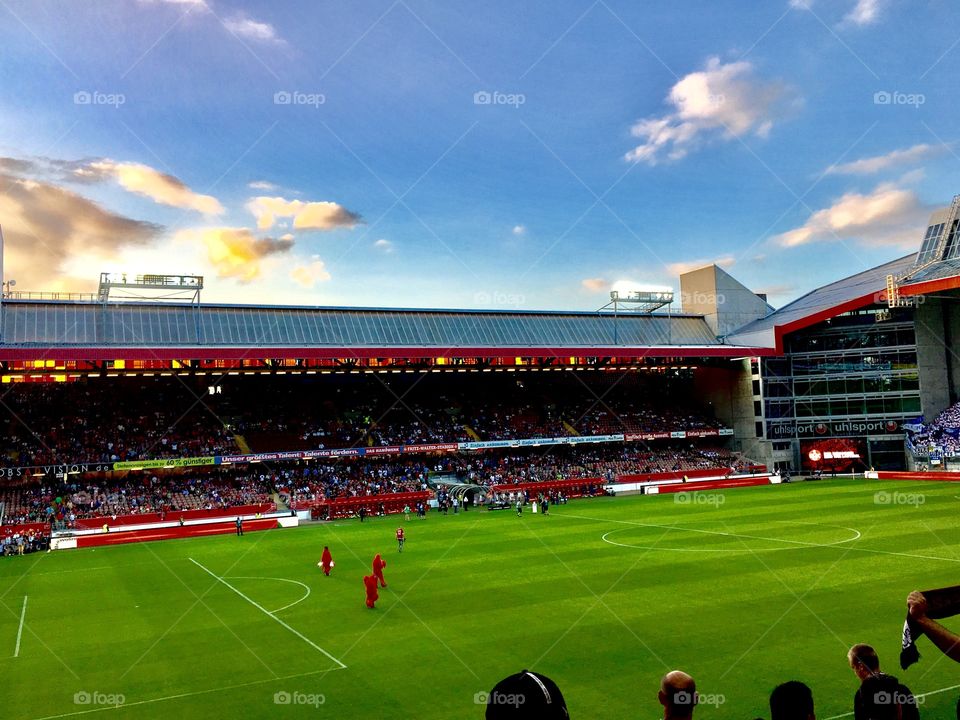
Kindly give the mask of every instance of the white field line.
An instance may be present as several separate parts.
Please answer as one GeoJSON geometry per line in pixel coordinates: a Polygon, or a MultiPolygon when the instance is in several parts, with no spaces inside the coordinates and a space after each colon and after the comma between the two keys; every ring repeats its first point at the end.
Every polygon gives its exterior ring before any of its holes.
{"type": "MultiPolygon", "coordinates": [[[[634,526],[687,531],[711,535],[728,535],[730,534],[716,531],[711,531],[688,527],[637,522],[562,513],[557,513],[556,517],[563,517],[634,526]]],[[[960,563],[960,558],[950,558],[938,556],[889,551],[860,547],[856,545],[847,546],[843,545],[845,550],[916,559],[941,561],[955,563],[960,563]]],[[[810,543],[809,547],[836,547],[840,544],[816,544],[810,543]]],[[[779,540],[779,542],[787,542],[793,544],[801,541],[795,541],[779,540]]],[[[842,543],[855,542],[852,538],[842,543]]],[[[617,544],[606,539],[607,544],[617,544]]],[[[844,528],[856,532],[860,532],[852,528],[844,528]]],[[[824,527],[843,527],[828,525],[824,527]]]]}
{"type": "Polygon", "coordinates": [[[250,577],[232,576],[224,579],[259,580],[263,580],[283,582],[298,585],[303,588],[306,592],[301,598],[279,608],[269,611],[273,613],[278,613],[282,611],[298,604],[307,598],[311,593],[311,588],[302,582],[285,578],[261,577],[250,577]]]}
{"type": "Polygon", "coordinates": [[[340,669],[346,669],[346,665],[274,614],[274,613],[266,609],[243,593],[225,580],[215,574],[203,565],[192,558],[188,559],[218,581],[286,629],[301,639],[316,650],[337,664],[340,669]]]}
{"type": "Polygon", "coordinates": [[[93,708],[37,718],[33,720],[52,720],[106,711],[115,711],[122,708],[133,707],[210,694],[240,689],[273,682],[278,682],[330,672],[330,670],[318,670],[275,678],[271,678],[197,691],[176,694],[132,702],[126,702],[121,705],[105,705],[93,708]]]}
{"type": "MultiPolygon", "coordinates": [[[[960,685],[955,685],[915,695],[918,700],[934,695],[939,694],[960,688],[960,685]]],[[[853,716],[854,712],[848,712],[842,714],[831,716],[824,720],[839,720],[842,718],[853,716]]]]}
{"type": "Polygon", "coordinates": [[[16,640],[16,644],[14,656],[15,658],[19,656],[22,633],[23,629],[28,597],[25,594],[20,617],[18,630],[16,640]]]}

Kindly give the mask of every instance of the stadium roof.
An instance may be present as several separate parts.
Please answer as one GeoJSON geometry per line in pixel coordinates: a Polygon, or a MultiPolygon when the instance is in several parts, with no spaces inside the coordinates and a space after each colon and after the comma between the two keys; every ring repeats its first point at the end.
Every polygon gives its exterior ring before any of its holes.
{"type": "Polygon", "coordinates": [[[914,253],[814,290],[761,319],[748,324],[727,336],[726,341],[739,345],[774,348],[778,354],[782,351],[782,339],[784,335],[813,325],[844,313],[864,308],[885,301],[886,282],[888,275],[901,276],[912,267],[916,257],[914,253]]]}
{"type": "Polygon", "coordinates": [[[200,305],[137,302],[113,303],[15,299],[4,301],[0,360],[60,359],[65,360],[150,359],[204,359],[413,357],[608,356],[738,356],[752,354],[750,349],[726,346],[712,332],[702,316],[655,314],[582,312],[438,310],[222,305],[200,305]]]}
{"type": "Polygon", "coordinates": [[[914,296],[956,289],[960,288],[960,257],[941,261],[934,264],[917,270],[900,280],[899,293],[903,296],[914,296]]]}

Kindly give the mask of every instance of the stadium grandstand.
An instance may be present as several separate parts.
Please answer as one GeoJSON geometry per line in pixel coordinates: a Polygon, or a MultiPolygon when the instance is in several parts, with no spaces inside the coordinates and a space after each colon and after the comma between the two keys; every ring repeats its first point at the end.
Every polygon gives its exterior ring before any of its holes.
{"type": "Polygon", "coordinates": [[[948,467],[956,449],[953,409],[957,370],[943,341],[956,323],[956,233],[960,200],[933,214],[919,252],[827,285],[777,310],[716,265],[681,275],[679,312],[672,291],[612,294],[610,304],[595,312],[491,311],[210,305],[200,302],[203,277],[102,274],[97,294],[86,296],[6,291],[0,306],[0,379],[7,388],[2,455],[4,523],[53,520],[67,525],[85,517],[266,505],[284,511],[307,502],[434,490],[430,478],[455,477],[476,488],[531,481],[591,480],[599,488],[660,472],[705,471],[726,477],[734,468],[774,468],[782,472],[948,467]]]}

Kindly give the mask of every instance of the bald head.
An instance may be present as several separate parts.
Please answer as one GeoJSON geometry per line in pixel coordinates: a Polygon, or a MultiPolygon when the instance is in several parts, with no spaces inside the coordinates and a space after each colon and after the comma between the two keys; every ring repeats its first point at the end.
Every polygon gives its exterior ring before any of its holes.
{"type": "Polygon", "coordinates": [[[675,670],[668,673],[662,678],[658,698],[665,711],[665,718],[669,719],[678,718],[688,718],[692,716],[696,701],[696,685],[694,679],[688,674],[679,670],[675,670]]]}

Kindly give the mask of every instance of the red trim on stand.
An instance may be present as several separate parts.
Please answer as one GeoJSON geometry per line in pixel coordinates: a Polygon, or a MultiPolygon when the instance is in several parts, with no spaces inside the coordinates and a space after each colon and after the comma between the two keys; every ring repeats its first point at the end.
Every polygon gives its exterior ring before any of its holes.
{"type": "Polygon", "coordinates": [[[916,296],[957,289],[960,288],[960,275],[950,277],[918,282],[902,286],[897,290],[901,296],[916,296]]]}
{"type": "Polygon", "coordinates": [[[960,482],[960,473],[954,472],[934,472],[880,471],[876,473],[879,480],[906,480],[929,481],[956,482],[960,482]]]}
{"type": "Polygon", "coordinates": [[[679,484],[663,485],[657,487],[660,494],[667,493],[690,492],[718,489],[729,489],[741,487],[750,487],[770,484],[770,480],[769,476],[764,476],[760,477],[755,477],[735,478],[724,480],[696,482],[690,482],[679,484]]]}
{"type": "Polygon", "coordinates": [[[257,360],[262,359],[411,358],[508,358],[525,357],[560,358],[573,356],[580,357],[735,357],[773,355],[773,350],[766,348],[750,348],[718,345],[690,346],[659,347],[628,346],[604,347],[463,347],[459,348],[427,347],[226,347],[222,348],[189,346],[185,347],[38,347],[34,348],[8,347],[0,348],[0,361],[26,361],[38,359],[61,361],[75,361],[80,360],[103,361],[119,359],[130,360],[257,360]]]}
{"type": "Polygon", "coordinates": [[[227,508],[216,508],[211,510],[201,509],[180,511],[176,510],[167,511],[163,520],[158,513],[148,513],[118,516],[114,519],[109,516],[79,519],[75,522],[75,526],[80,529],[97,529],[106,524],[112,529],[121,527],[125,525],[138,525],[154,523],[176,521],[182,518],[186,521],[216,518],[220,517],[234,519],[238,516],[246,516],[273,512],[277,509],[274,503],[261,503],[227,508]]]}
{"type": "MultiPolygon", "coordinates": [[[[121,531],[92,535],[77,536],[77,548],[104,546],[137,542],[143,542],[236,533],[236,526],[233,520],[215,523],[155,528],[132,531],[121,531]]],[[[277,517],[255,520],[243,520],[243,532],[275,529],[278,525],[277,517]]]]}

